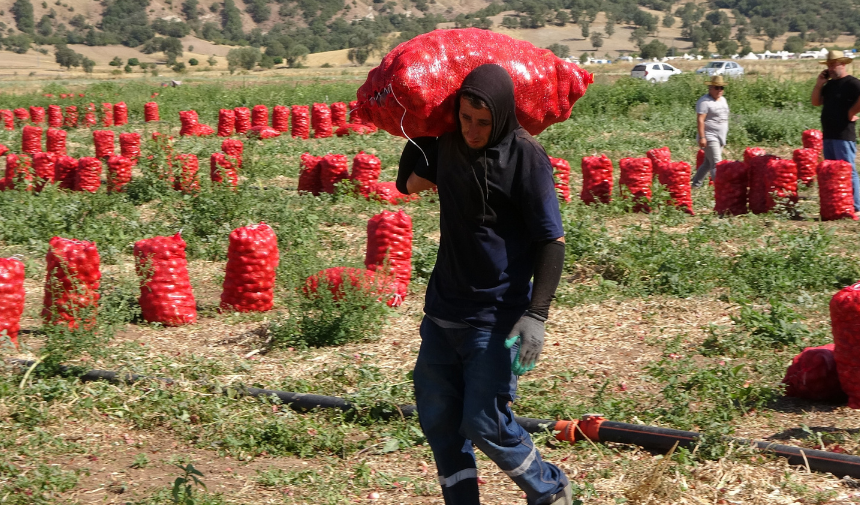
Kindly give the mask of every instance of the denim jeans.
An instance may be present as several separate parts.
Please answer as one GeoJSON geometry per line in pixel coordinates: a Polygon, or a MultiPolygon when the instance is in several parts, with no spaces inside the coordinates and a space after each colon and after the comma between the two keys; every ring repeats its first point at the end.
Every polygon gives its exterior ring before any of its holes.
{"type": "Polygon", "coordinates": [[[852,141],[829,139],[823,139],[823,151],[824,159],[829,160],[843,160],[849,162],[852,167],[852,181],[854,208],[855,211],[860,212],[860,178],[857,171],[855,163],[856,151],[856,143],[852,141]]]}
{"type": "Polygon", "coordinates": [[[472,444],[479,448],[525,492],[529,505],[546,505],[553,494],[561,491],[569,480],[559,468],[542,460],[529,435],[514,419],[510,406],[515,397],[517,377],[511,373],[510,367],[518,346],[506,350],[504,343],[506,335],[473,328],[455,329],[443,328],[425,316],[420,329],[422,341],[413,376],[419,420],[434,455],[446,505],[479,505],[476,462],[472,444]]]}
{"type": "Polygon", "coordinates": [[[721,161],[722,146],[718,140],[708,140],[707,145],[704,149],[705,155],[703,163],[700,166],[696,167],[696,171],[692,180],[691,186],[695,188],[701,187],[704,183],[705,178],[710,175],[711,179],[715,178],[716,165],[721,161]]]}

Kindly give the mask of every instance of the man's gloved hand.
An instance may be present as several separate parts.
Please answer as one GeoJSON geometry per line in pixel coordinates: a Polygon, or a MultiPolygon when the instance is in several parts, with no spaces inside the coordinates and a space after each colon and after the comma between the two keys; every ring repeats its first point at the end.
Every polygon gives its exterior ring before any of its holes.
{"type": "Polygon", "coordinates": [[[522,375],[534,368],[544,345],[545,323],[546,319],[527,310],[514,325],[505,342],[505,346],[509,349],[518,341],[520,342],[518,352],[511,366],[512,372],[517,376],[522,375]]]}

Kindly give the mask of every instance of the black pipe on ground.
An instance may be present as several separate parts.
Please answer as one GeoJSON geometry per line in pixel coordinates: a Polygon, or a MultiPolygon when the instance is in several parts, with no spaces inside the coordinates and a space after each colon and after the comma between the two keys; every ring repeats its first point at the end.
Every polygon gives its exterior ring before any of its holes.
{"type": "MultiPolygon", "coordinates": [[[[606,420],[599,416],[587,414],[579,420],[565,420],[559,421],[528,418],[516,416],[516,420],[527,432],[534,433],[549,430],[558,432],[557,439],[573,443],[580,440],[590,440],[594,442],[611,442],[635,445],[651,450],[667,453],[677,442],[679,447],[691,448],[702,438],[699,433],[652,426],[625,423],[606,420]]],[[[789,464],[803,466],[818,472],[828,472],[838,477],[860,478],[860,457],[826,451],[807,449],[775,443],[726,437],[726,441],[740,445],[753,446],[759,450],[787,458],[789,464]]],[[[284,404],[298,411],[303,412],[318,408],[334,408],[346,412],[354,409],[353,404],[343,398],[256,388],[244,387],[233,390],[241,394],[254,397],[276,397],[284,404]]],[[[146,376],[99,370],[91,370],[79,376],[82,381],[106,380],[111,382],[131,383],[152,378],[146,376]]],[[[399,406],[399,415],[410,417],[417,413],[415,405],[399,406]]],[[[34,365],[33,361],[11,360],[17,364],[27,369],[34,365]]],[[[169,378],[155,378],[160,381],[169,384],[176,382],[169,378]]],[[[61,367],[61,370],[68,371],[69,367],[61,367]]]]}

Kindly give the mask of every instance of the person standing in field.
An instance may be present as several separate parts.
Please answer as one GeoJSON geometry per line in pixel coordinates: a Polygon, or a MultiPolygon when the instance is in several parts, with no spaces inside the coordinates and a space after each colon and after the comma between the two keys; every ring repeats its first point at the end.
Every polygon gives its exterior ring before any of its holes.
{"type": "Polygon", "coordinates": [[[722,159],[722,150],[726,143],[728,129],[729,107],[727,102],[723,95],[726,84],[722,75],[715,75],[709,81],[705,83],[708,87],[708,93],[704,94],[696,103],[697,122],[697,142],[700,148],[704,150],[705,155],[702,164],[698,166],[692,181],[692,187],[699,188],[704,184],[705,179],[709,174],[712,180],[715,176],[716,166],[722,159]]]}
{"type": "Polygon", "coordinates": [[[414,193],[437,186],[440,205],[440,245],[434,269],[428,284],[420,333],[422,341],[413,376],[419,421],[434,454],[445,505],[479,505],[477,464],[472,444],[480,449],[526,493],[528,505],[572,505],[572,490],[567,476],[556,466],[544,461],[527,432],[516,422],[511,407],[515,397],[518,376],[534,368],[543,347],[545,326],[551,301],[559,283],[564,260],[564,233],[549,158],[540,144],[520,126],[516,117],[513,80],[501,66],[490,64],[478,66],[465,79],[455,99],[455,115],[459,129],[436,138],[419,138],[407,144],[401,156],[397,185],[402,193],[414,193]]]}
{"type": "Polygon", "coordinates": [[[855,123],[860,112],[860,80],[848,73],[846,66],[852,59],[844,56],[842,51],[832,50],[827,53],[827,60],[818,62],[827,65],[826,69],[819,74],[811,95],[812,106],[822,106],[821,119],[823,138],[823,155],[825,160],[844,160],[852,165],[852,180],[854,211],[860,211],[860,179],[855,165],[856,149],[856,140],[855,123]]]}

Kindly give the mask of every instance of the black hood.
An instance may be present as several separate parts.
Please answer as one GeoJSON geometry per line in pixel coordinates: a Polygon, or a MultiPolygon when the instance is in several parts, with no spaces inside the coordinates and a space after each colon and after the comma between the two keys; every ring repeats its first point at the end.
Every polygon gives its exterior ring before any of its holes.
{"type": "Polygon", "coordinates": [[[484,149],[494,147],[511,132],[520,127],[515,111],[514,85],[511,77],[504,68],[496,64],[484,64],[474,69],[466,76],[455,100],[455,119],[459,133],[459,107],[461,94],[467,91],[485,101],[488,105],[491,112],[493,122],[491,134],[488,143],[484,149]]]}

